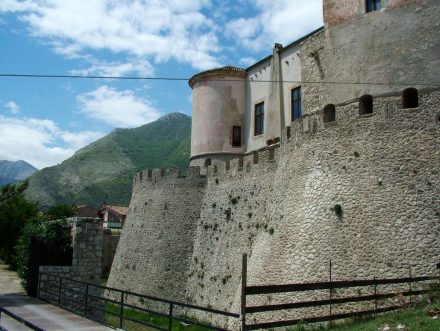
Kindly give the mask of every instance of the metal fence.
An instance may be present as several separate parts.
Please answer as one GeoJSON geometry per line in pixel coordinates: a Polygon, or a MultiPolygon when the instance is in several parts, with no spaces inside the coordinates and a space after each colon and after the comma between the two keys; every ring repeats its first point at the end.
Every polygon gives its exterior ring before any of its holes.
{"type": "Polygon", "coordinates": [[[247,254],[243,255],[242,274],[241,315],[237,314],[136,293],[85,282],[42,272],[39,279],[38,297],[44,300],[101,323],[121,328],[127,323],[133,323],[159,330],[172,330],[181,324],[197,326],[202,329],[211,330],[226,330],[230,318],[238,320],[232,324],[242,330],[252,330],[291,326],[306,323],[331,322],[336,320],[380,314],[402,308],[404,298],[409,298],[410,304],[413,297],[431,293],[431,285],[437,286],[434,292],[438,294],[440,286],[439,276],[423,276],[413,277],[410,270],[408,277],[398,278],[380,278],[353,280],[332,280],[330,263],[329,281],[275,285],[247,285],[247,254]],[[255,296],[282,295],[281,301],[268,304],[261,304],[264,300],[249,306],[247,298],[255,296]],[[193,317],[199,317],[210,322],[203,322],[193,317]],[[145,319],[144,316],[157,317],[159,322],[153,318],[145,319]],[[293,314],[285,314],[286,311],[293,314]],[[396,303],[396,299],[401,301],[396,303]],[[249,321],[250,316],[253,321],[249,321]]]}
{"type": "MultiPolygon", "coordinates": [[[[384,279],[372,279],[341,281],[333,281],[330,276],[330,280],[326,282],[299,283],[295,284],[247,286],[247,256],[243,254],[242,275],[242,281],[241,324],[242,330],[252,330],[291,326],[297,325],[301,323],[307,323],[330,322],[335,320],[374,315],[402,308],[402,304],[387,304],[382,300],[417,296],[433,292],[428,287],[436,281],[435,285],[440,286],[440,277],[425,276],[384,279]],[[303,297],[312,297],[311,291],[327,291],[318,299],[292,302],[292,298],[287,302],[265,305],[257,305],[247,306],[247,296],[305,292],[303,297]],[[306,308],[317,308],[327,308],[328,314],[320,313],[309,317],[285,319],[276,317],[276,321],[269,321],[248,323],[245,318],[250,314],[269,313],[306,308]],[[356,289],[368,287],[371,294],[364,295],[334,296],[336,289],[356,289]],[[337,313],[333,312],[339,305],[353,303],[370,303],[375,308],[371,309],[364,309],[354,306],[344,307],[343,312],[337,313]],[[425,289],[416,288],[413,284],[420,284],[425,281],[425,289]],[[379,292],[378,288],[385,285],[385,289],[379,292]],[[388,288],[397,285],[393,291],[388,288]],[[378,302],[382,303],[380,307],[378,302]]],[[[331,276],[331,262],[330,264],[330,274],[331,276]]]]}
{"type": "Polygon", "coordinates": [[[38,298],[61,307],[103,324],[124,328],[126,321],[159,330],[171,330],[180,323],[197,326],[203,329],[212,330],[228,330],[225,328],[212,325],[187,316],[205,314],[216,317],[231,318],[239,319],[241,315],[218,310],[145,295],[76,280],[47,273],[41,272],[39,279],[38,298]],[[139,315],[143,314],[149,318],[141,318],[127,315],[134,310],[139,315]],[[158,317],[162,323],[155,323],[153,317],[158,317]],[[113,319],[116,323],[109,323],[109,317],[113,319]],[[44,275],[45,281],[41,280],[44,275]],[[151,316],[152,321],[148,321],[151,316]]]}

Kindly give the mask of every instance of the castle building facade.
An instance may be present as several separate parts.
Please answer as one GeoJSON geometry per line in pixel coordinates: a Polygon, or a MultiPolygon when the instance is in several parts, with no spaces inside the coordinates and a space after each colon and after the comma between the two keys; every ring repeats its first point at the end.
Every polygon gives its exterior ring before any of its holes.
{"type": "Polygon", "coordinates": [[[212,159],[228,160],[260,150],[279,142],[282,130],[303,116],[320,109],[324,117],[324,107],[354,99],[363,100],[367,108],[374,108],[372,96],[389,92],[414,93],[414,89],[425,88],[438,83],[437,73],[440,60],[436,54],[440,51],[438,41],[433,37],[438,29],[439,13],[438,2],[431,0],[324,0],[324,27],[316,30],[285,47],[275,43],[272,55],[261,60],[246,69],[229,66],[210,70],[194,75],[189,83],[193,91],[193,110],[191,146],[191,165],[209,165],[212,159]]]}
{"type": "MultiPolygon", "coordinates": [[[[328,280],[328,267],[331,260],[333,280],[343,280],[404,277],[410,275],[434,275],[440,258],[440,62],[440,0],[324,0],[324,26],[286,47],[276,44],[272,55],[245,69],[226,67],[206,71],[193,76],[189,83],[193,91],[193,110],[191,148],[191,166],[185,175],[174,169],[145,170],[134,177],[132,197],[107,286],[239,313],[241,288],[241,254],[248,254],[248,284],[283,284],[328,280]]],[[[231,320],[223,322],[232,329],[237,329],[231,320]]]]}

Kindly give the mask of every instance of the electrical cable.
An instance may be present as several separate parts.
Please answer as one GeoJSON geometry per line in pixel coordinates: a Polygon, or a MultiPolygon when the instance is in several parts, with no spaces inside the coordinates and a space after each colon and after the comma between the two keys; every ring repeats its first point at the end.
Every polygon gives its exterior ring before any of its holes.
{"type": "MultiPolygon", "coordinates": [[[[153,77],[131,76],[101,76],[95,75],[91,76],[87,75],[69,75],[47,74],[22,74],[0,73],[0,78],[4,77],[7,78],[42,78],[61,79],[65,78],[70,79],[104,79],[127,80],[140,80],[163,81],[190,81],[190,78],[178,77],[153,77]]],[[[388,86],[411,86],[440,87],[440,83],[423,83],[417,82],[387,83],[365,82],[353,82],[331,81],[311,81],[289,80],[261,80],[250,78],[252,79],[246,79],[246,82],[253,83],[290,83],[288,84],[296,83],[305,85],[309,84],[338,85],[365,85],[388,86]]],[[[221,81],[225,82],[232,81],[238,81],[238,79],[219,79],[201,78],[200,81],[221,81]]]]}

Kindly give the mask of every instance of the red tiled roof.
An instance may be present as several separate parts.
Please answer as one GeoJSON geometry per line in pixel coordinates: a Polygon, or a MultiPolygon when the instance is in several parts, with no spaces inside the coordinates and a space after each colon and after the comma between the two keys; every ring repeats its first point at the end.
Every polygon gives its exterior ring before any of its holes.
{"type": "Polygon", "coordinates": [[[209,75],[210,73],[223,72],[227,72],[231,73],[231,72],[236,73],[240,73],[245,74],[246,70],[245,69],[233,66],[223,66],[225,67],[221,67],[208,70],[199,73],[192,76],[189,81],[189,86],[190,84],[191,88],[195,80],[202,76],[209,75]]]}
{"type": "Polygon", "coordinates": [[[121,215],[122,215],[126,216],[128,213],[128,207],[116,206],[110,205],[106,205],[104,204],[101,209],[101,210],[106,209],[108,209],[112,211],[121,215]]]}

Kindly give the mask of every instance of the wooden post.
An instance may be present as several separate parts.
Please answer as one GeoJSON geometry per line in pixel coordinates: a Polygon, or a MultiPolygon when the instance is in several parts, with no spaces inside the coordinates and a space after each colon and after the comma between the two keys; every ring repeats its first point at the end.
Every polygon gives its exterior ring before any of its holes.
{"type": "Polygon", "coordinates": [[[172,330],[173,316],[173,303],[170,303],[169,312],[169,321],[168,330],[172,330]]]}
{"type": "Polygon", "coordinates": [[[86,318],[87,314],[88,304],[89,288],[89,284],[86,284],[85,299],[85,304],[84,315],[86,318]]]}
{"type": "MultiPolygon", "coordinates": [[[[330,283],[329,296],[330,301],[329,310],[329,314],[330,318],[331,318],[332,314],[332,301],[333,291],[331,281],[332,283],[332,262],[330,258],[329,267],[329,279],[330,283]]],[[[329,323],[331,328],[332,325],[332,320],[330,319],[329,323]]]]}
{"type": "Polygon", "coordinates": [[[439,279],[437,280],[439,280],[438,289],[439,294],[440,292],[440,263],[439,261],[436,265],[437,270],[439,271],[438,274],[439,279]]]}
{"type": "Polygon", "coordinates": [[[121,292],[120,307],[120,315],[119,328],[122,329],[123,327],[123,322],[124,306],[124,292],[121,292]]]}
{"type": "Polygon", "coordinates": [[[378,303],[377,298],[377,281],[375,275],[374,278],[374,288],[375,304],[375,311],[374,315],[376,318],[377,312],[378,303]]]}
{"type": "Polygon", "coordinates": [[[410,306],[412,303],[412,293],[411,295],[412,289],[412,274],[411,265],[409,268],[409,276],[410,280],[409,283],[410,299],[410,306]]]}
{"type": "Polygon", "coordinates": [[[247,276],[247,254],[243,254],[242,259],[242,278],[241,299],[241,330],[245,330],[246,324],[246,296],[247,276]]]}
{"type": "Polygon", "coordinates": [[[42,274],[39,270],[38,275],[37,291],[37,298],[40,298],[41,281],[41,279],[42,274]]]}
{"type": "Polygon", "coordinates": [[[62,281],[63,279],[60,275],[59,282],[58,297],[58,305],[62,304],[61,303],[62,286],[62,281]]]}

